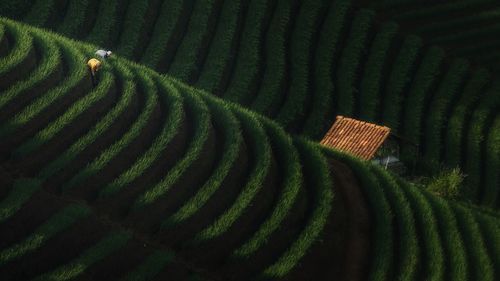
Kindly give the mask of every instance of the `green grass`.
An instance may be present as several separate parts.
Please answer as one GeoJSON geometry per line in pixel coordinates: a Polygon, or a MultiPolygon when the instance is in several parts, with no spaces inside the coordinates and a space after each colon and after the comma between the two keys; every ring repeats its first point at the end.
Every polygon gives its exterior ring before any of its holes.
{"type": "Polygon", "coordinates": [[[327,162],[318,145],[313,143],[302,140],[298,140],[295,142],[302,156],[304,156],[303,161],[305,168],[305,172],[312,182],[306,183],[312,188],[308,191],[313,193],[313,209],[304,226],[299,235],[288,249],[271,265],[262,272],[261,277],[268,278],[282,278],[296,266],[314,243],[318,240],[326,224],[332,208],[333,197],[332,184],[327,162]]]}
{"type": "Polygon", "coordinates": [[[456,212],[458,224],[463,236],[465,248],[470,256],[469,260],[471,267],[471,278],[477,280],[495,280],[495,275],[493,266],[490,258],[487,252],[484,239],[477,223],[473,215],[466,209],[460,206],[455,206],[454,211],[456,212]]]}
{"type": "Polygon", "coordinates": [[[67,9],[62,23],[58,26],[57,32],[63,35],[68,36],[78,36],[80,31],[82,27],[85,22],[85,14],[89,4],[89,0],[80,0],[76,1],[72,0],[74,1],[69,1],[67,9]]]}
{"type": "Polygon", "coordinates": [[[261,55],[260,53],[261,35],[264,30],[263,21],[267,10],[271,4],[265,0],[254,0],[249,3],[248,11],[242,32],[240,45],[235,63],[233,77],[224,95],[226,99],[243,104],[247,104],[251,101],[259,73],[259,68],[261,55]]]}
{"type": "Polygon", "coordinates": [[[296,200],[303,182],[303,178],[300,165],[298,151],[294,146],[293,141],[290,137],[286,135],[283,129],[268,121],[263,119],[262,121],[271,140],[271,141],[278,150],[277,152],[278,162],[283,170],[283,180],[280,195],[275,205],[269,215],[254,234],[242,245],[233,252],[233,257],[248,257],[259,249],[268,244],[268,237],[279,228],[281,224],[291,210],[296,200]]]}
{"type": "Polygon", "coordinates": [[[436,270],[432,276],[434,280],[443,280],[445,274],[449,274],[451,280],[467,280],[468,272],[470,270],[467,258],[467,254],[464,247],[465,242],[457,226],[457,220],[449,205],[445,200],[427,193],[423,193],[428,201],[431,205],[437,218],[437,223],[444,251],[444,257],[449,257],[445,260],[434,258],[436,270]]]}
{"type": "MultiPolygon", "coordinates": [[[[415,143],[419,144],[422,131],[422,118],[427,117],[423,115],[426,101],[431,93],[432,86],[440,72],[440,67],[442,63],[444,52],[442,49],[435,47],[431,47],[426,53],[413,81],[410,89],[405,100],[405,104],[403,109],[404,115],[403,120],[404,121],[402,134],[415,143]]],[[[407,147],[403,145],[402,150],[403,155],[408,155],[407,147]]],[[[412,156],[404,156],[408,158],[412,156]]]]}
{"type": "Polygon", "coordinates": [[[195,161],[202,161],[201,156],[202,150],[209,137],[211,126],[211,116],[205,103],[195,94],[184,92],[186,106],[192,107],[190,111],[192,117],[193,129],[194,133],[191,139],[187,149],[183,157],[177,161],[177,162],[161,180],[152,187],[147,190],[143,195],[138,198],[135,204],[136,207],[143,207],[150,204],[155,201],[160,197],[166,194],[179,179],[185,174],[190,171],[189,168],[193,165],[195,161]]]}
{"type": "Polygon", "coordinates": [[[276,121],[286,128],[294,130],[297,122],[305,117],[306,105],[308,101],[308,97],[311,93],[311,85],[309,75],[312,68],[310,57],[313,46],[314,34],[316,27],[316,21],[318,16],[325,5],[324,1],[306,1],[302,5],[296,20],[295,26],[290,45],[291,64],[290,75],[290,84],[285,101],[276,117],[276,121]]]}
{"type": "Polygon", "coordinates": [[[175,256],[172,252],[168,252],[157,250],[150,255],[138,266],[133,270],[127,274],[125,278],[122,279],[125,281],[145,281],[153,279],[163,268],[167,264],[173,260],[175,256]]]}
{"type": "Polygon", "coordinates": [[[114,83],[114,78],[109,71],[106,70],[106,67],[103,67],[103,75],[101,76],[101,80],[94,90],[74,103],[62,114],[59,117],[37,133],[36,133],[34,137],[26,141],[13,151],[13,155],[16,157],[23,157],[39,148],[53,138],[80,115],[86,110],[87,110],[100,100],[105,98],[105,97],[109,92],[114,83]]]}
{"type": "Polygon", "coordinates": [[[447,164],[453,167],[460,165],[463,160],[461,155],[465,145],[464,140],[466,131],[467,121],[468,121],[467,117],[470,113],[475,102],[479,99],[483,89],[484,89],[491,77],[490,73],[484,69],[479,69],[473,73],[473,76],[468,81],[464,88],[464,93],[457,102],[449,119],[446,131],[446,139],[444,148],[445,152],[444,158],[447,164]]]}
{"type": "Polygon", "coordinates": [[[326,154],[334,158],[347,164],[353,171],[356,175],[360,183],[362,190],[365,194],[370,208],[377,211],[372,215],[372,221],[375,226],[373,230],[371,241],[372,245],[372,261],[369,266],[369,276],[370,280],[387,280],[394,268],[394,247],[393,226],[391,222],[393,215],[392,210],[384,192],[378,179],[369,169],[365,162],[360,161],[360,160],[349,155],[340,153],[336,151],[325,149],[326,154]]]}
{"type": "Polygon", "coordinates": [[[77,205],[70,205],[51,217],[31,233],[30,235],[20,242],[0,251],[0,266],[10,261],[21,258],[22,256],[39,248],[47,242],[52,237],[68,228],[84,217],[89,214],[90,210],[85,207],[77,205]]]}
{"type": "Polygon", "coordinates": [[[158,20],[153,30],[153,32],[145,52],[141,59],[141,63],[153,68],[155,68],[164,57],[165,47],[174,33],[174,26],[180,19],[184,3],[179,0],[172,0],[168,1],[164,1],[161,7],[158,20]]]}
{"type": "MultiPolygon", "coordinates": [[[[420,190],[415,186],[403,182],[399,179],[399,184],[411,205],[412,210],[414,210],[415,226],[419,235],[419,248],[421,248],[419,261],[420,277],[426,280],[442,280],[444,275],[444,271],[445,255],[443,247],[443,243],[440,237],[438,225],[438,217],[431,204],[420,190]]],[[[456,255],[455,262],[464,256],[456,255]]],[[[448,225],[453,227],[453,217],[448,225]]],[[[464,275],[459,274],[454,276],[457,278],[464,275]]],[[[450,238],[444,241],[451,241],[450,238]]],[[[459,255],[462,252],[458,251],[459,255]]],[[[460,242],[460,240],[453,240],[460,242]]]]}
{"type": "Polygon", "coordinates": [[[487,249],[490,257],[492,261],[493,268],[495,269],[495,275],[498,275],[498,268],[500,268],[500,255],[497,254],[500,252],[500,236],[497,234],[500,233],[500,228],[499,219],[491,216],[476,212],[475,216],[478,223],[481,229],[481,233],[483,234],[485,245],[488,249],[487,249]]]}
{"type": "Polygon", "coordinates": [[[386,124],[395,132],[400,132],[402,120],[400,116],[403,111],[403,107],[406,95],[405,90],[412,81],[413,77],[412,69],[415,67],[416,61],[422,47],[422,39],[414,35],[410,35],[405,38],[392,66],[387,82],[381,105],[381,121],[386,124]]]}
{"type": "MultiPolygon", "coordinates": [[[[112,195],[126,187],[130,183],[146,171],[157,158],[161,156],[161,153],[167,146],[175,136],[183,121],[184,115],[184,110],[182,105],[182,101],[178,95],[173,94],[161,97],[166,99],[161,102],[167,103],[169,108],[168,112],[170,113],[164,122],[160,132],[154,139],[152,144],[127,170],[122,173],[110,183],[101,189],[99,193],[99,197],[104,198],[112,195]]],[[[172,93],[176,93],[176,90],[166,82],[160,81],[161,85],[172,93]]],[[[152,81],[150,83],[146,88],[148,91],[153,90],[152,81]]],[[[137,135],[141,131],[133,130],[137,135]]],[[[156,95],[151,96],[156,97],[156,95]]]]}
{"type": "Polygon", "coordinates": [[[385,170],[378,166],[371,166],[371,171],[378,177],[380,184],[384,189],[392,209],[393,210],[399,237],[398,258],[398,264],[395,276],[397,280],[415,280],[416,275],[418,272],[418,262],[420,260],[420,250],[413,211],[408,200],[395,179],[390,176],[385,170]]]}
{"type": "Polygon", "coordinates": [[[98,12],[93,29],[89,33],[85,39],[88,43],[89,42],[103,46],[110,46],[113,41],[118,37],[119,30],[118,29],[119,23],[117,17],[118,7],[120,2],[115,0],[101,0],[98,8],[98,12]]]}
{"type": "Polygon", "coordinates": [[[483,184],[482,170],[484,169],[485,162],[483,158],[482,150],[487,136],[486,127],[486,120],[494,115],[494,110],[500,103],[500,93],[498,90],[498,85],[493,85],[491,88],[484,92],[478,104],[474,110],[468,125],[469,127],[466,143],[466,157],[464,171],[468,176],[467,179],[467,183],[469,187],[469,191],[466,195],[473,200],[479,200],[479,198],[483,184]]]}
{"type": "Polygon", "coordinates": [[[26,178],[26,179],[21,178],[15,181],[8,194],[6,198],[3,198],[0,202],[0,223],[6,220],[16,213],[31,197],[40,187],[41,183],[39,180],[26,178]]]}
{"type": "Polygon", "coordinates": [[[287,0],[277,0],[275,14],[271,20],[268,33],[266,37],[264,49],[267,55],[265,63],[266,65],[264,71],[261,85],[250,108],[256,111],[261,112],[266,115],[274,115],[279,109],[280,103],[284,90],[281,86],[285,84],[285,74],[287,66],[286,59],[286,47],[289,42],[286,37],[287,28],[291,23],[293,19],[291,18],[292,2],[287,0]]]}
{"type": "Polygon", "coordinates": [[[367,42],[374,15],[374,11],[363,9],[358,11],[354,17],[350,32],[345,47],[342,52],[336,74],[336,78],[338,87],[335,106],[339,115],[347,116],[351,116],[354,114],[357,92],[360,90],[356,88],[355,82],[357,77],[356,72],[360,67],[363,54],[368,42],[367,42]]]}
{"type": "Polygon", "coordinates": [[[168,73],[176,78],[187,81],[196,69],[197,65],[196,65],[200,50],[208,46],[202,46],[203,39],[207,34],[209,30],[210,20],[210,16],[218,0],[199,0],[201,1],[196,1],[194,9],[189,22],[188,30],[176,52],[175,58],[170,66],[168,73]]]}
{"type": "Polygon", "coordinates": [[[5,91],[4,91],[0,97],[0,108],[5,107],[10,101],[37,86],[44,82],[54,72],[61,67],[60,55],[61,55],[59,48],[54,42],[48,40],[48,42],[34,34],[34,40],[41,50],[41,58],[36,67],[26,79],[19,80],[5,91]]]}
{"type": "Polygon", "coordinates": [[[324,131],[327,123],[333,112],[332,101],[336,89],[332,75],[334,71],[334,65],[338,64],[338,59],[335,55],[341,51],[340,40],[341,34],[347,23],[347,13],[351,7],[349,0],[339,0],[332,3],[329,10],[321,31],[319,40],[317,54],[315,58],[314,81],[316,90],[312,96],[312,110],[305,122],[303,129],[304,134],[313,138],[320,137],[320,133],[324,131]]]}
{"type": "MultiPolygon", "coordinates": [[[[64,185],[63,189],[70,189],[84,182],[88,178],[96,173],[103,168],[117,155],[127,147],[141,132],[146,125],[153,111],[157,101],[156,90],[152,83],[152,81],[148,80],[138,74],[139,82],[149,86],[145,93],[146,99],[145,104],[143,109],[133,124],[130,126],[128,131],[119,139],[114,142],[111,146],[106,149],[83,169],[78,172],[73,178],[64,185]]],[[[130,91],[138,90],[136,88],[131,86],[130,91]]]]}
{"type": "Polygon", "coordinates": [[[146,20],[145,15],[150,1],[136,0],[131,0],[127,8],[126,15],[123,21],[123,28],[122,26],[123,33],[120,35],[118,47],[116,53],[122,56],[127,57],[131,57],[137,47],[142,26],[146,20]]]}
{"type": "Polygon", "coordinates": [[[429,161],[437,163],[441,160],[443,154],[444,144],[443,128],[444,128],[449,117],[447,114],[450,110],[453,101],[458,99],[461,95],[462,91],[460,87],[462,87],[469,65],[467,61],[463,60],[456,60],[451,65],[449,70],[443,79],[439,88],[432,99],[427,116],[425,116],[425,126],[424,130],[425,140],[425,147],[424,156],[429,161]]]}
{"type": "Polygon", "coordinates": [[[500,176],[498,172],[500,169],[500,117],[498,114],[492,126],[489,130],[488,137],[486,141],[486,150],[490,153],[487,153],[485,163],[485,177],[484,192],[481,201],[487,205],[491,207],[497,207],[500,203],[499,189],[500,183],[500,176]]]}
{"type": "Polygon", "coordinates": [[[88,132],[73,143],[68,149],[63,152],[55,159],[42,168],[38,174],[38,177],[46,179],[52,176],[61,170],[78,156],[78,154],[90,145],[111,126],[131,102],[132,98],[135,93],[135,84],[132,80],[133,76],[131,71],[119,63],[114,66],[115,72],[121,81],[125,81],[123,88],[123,92],[117,104],[95,125],[88,132]]]}
{"type": "Polygon", "coordinates": [[[359,98],[359,119],[371,122],[377,121],[377,114],[380,109],[380,105],[379,105],[381,98],[380,94],[382,85],[384,63],[387,64],[388,55],[390,48],[398,29],[398,24],[391,22],[383,24],[373,41],[365,66],[360,87],[359,98]]]}
{"type": "Polygon", "coordinates": [[[196,81],[195,86],[215,94],[219,93],[221,90],[221,84],[225,82],[224,74],[230,76],[225,72],[229,72],[228,68],[233,54],[233,47],[235,50],[235,40],[237,30],[238,18],[241,12],[243,2],[239,0],[235,0],[233,1],[224,1],[216,31],[205,62],[201,71],[199,79],[196,81]]]}
{"type": "Polygon", "coordinates": [[[42,111],[62,97],[67,94],[88,74],[88,70],[85,64],[85,57],[81,51],[76,48],[71,47],[68,43],[58,42],[64,57],[68,64],[68,75],[60,84],[43,95],[35,99],[21,111],[0,126],[0,136],[5,137],[9,135],[38,116],[42,111]]]}
{"type": "Polygon", "coordinates": [[[48,21],[51,14],[55,10],[56,0],[36,0],[32,5],[30,10],[24,17],[23,21],[31,25],[38,26],[42,26],[46,24],[49,24],[48,21]]]}
{"type": "Polygon", "coordinates": [[[81,255],[65,264],[34,279],[38,281],[44,280],[58,281],[71,280],[77,277],[93,264],[101,260],[115,251],[124,246],[131,237],[131,234],[123,232],[115,232],[117,233],[112,233],[98,242],[98,243],[84,251],[81,255]]]}
{"type": "Polygon", "coordinates": [[[218,237],[227,231],[231,226],[245,211],[254,202],[254,198],[263,186],[264,180],[270,171],[271,165],[271,149],[268,137],[266,134],[262,125],[255,116],[245,111],[236,111],[235,113],[241,122],[244,129],[251,138],[250,143],[250,147],[252,147],[252,153],[255,158],[253,167],[249,175],[247,180],[238,196],[230,207],[226,210],[208,226],[195,236],[194,241],[196,243],[209,240],[218,237]]]}
{"type": "MultiPolygon", "coordinates": [[[[15,71],[15,67],[25,60],[32,50],[33,46],[33,39],[26,29],[23,29],[11,24],[6,23],[6,31],[10,33],[12,38],[14,39],[14,42],[10,42],[10,52],[5,56],[0,58],[0,77],[6,76],[9,72],[15,71]]],[[[0,85],[3,88],[3,81],[0,85]]]]}
{"type": "Polygon", "coordinates": [[[164,220],[162,227],[167,228],[171,228],[190,218],[204,206],[207,201],[209,201],[228,175],[230,170],[233,165],[237,165],[236,161],[242,145],[243,139],[241,132],[240,124],[238,120],[228,107],[221,103],[209,100],[207,102],[216,124],[221,124],[224,138],[223,143],[223,149],[224,153],[212,173],[209,179],[199,188],[198,192],[189,199],[171,216],[164,220]]]}

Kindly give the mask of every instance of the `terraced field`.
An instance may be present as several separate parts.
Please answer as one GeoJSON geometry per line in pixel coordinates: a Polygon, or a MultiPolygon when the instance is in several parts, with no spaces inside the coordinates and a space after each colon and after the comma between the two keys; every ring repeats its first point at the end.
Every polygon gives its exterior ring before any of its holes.
{"type": "Polygon", "coordinates": [[[337,161],[343,162],[350,167],[358,179],[369,205],[375,213],[372,218],[374,227],[371,234],[372,253],[367,280],[497,280],[500,257],[497,253],[499,244],[499,214],[485,211],[472,211],[463,205],[455,202],[450,202],[426,192],[391,175],[378,166],[370,166],[352,157],[333,151],[326,151],[327,154],[337,161]]]}
{"type": "MultiPolygon", "coordinates": [[[[120,1],[116,0],[96,1],[38,0],[33,6],[27,1],[4,1],[0,6],[0,13],[31,24],[46,27],[70,37],[90,42],[113,49],[115,53],[177,78],[184,82],[269,117],[279,123],[287,132],[318,140],[332,123],[335,115],[340,114],[390,126],[394,132],[410,141],[401,143],[403,160],[410,166],[417,158],[420,172],[434,172],[443,164],[451,167],[459,166],[467,176],[467,196],[472,200],[497,209],[500,204],[500,181],[498,176],[500,148],[497,122],[500,105],[500,92],[491,71],[463,59],[456,59],[445,43],[399,31],[407,25],[398,21],[385,21],[372,10],[359,8],[348,0],[289,1],[285,0],[242,0],[228,1],[216,0],[120,1]]],[[[394,5],[394,14],[408,15],[410,21],[412,13],[422,21],[436,17],[442,12],[451,17],[469,5],[486,9],[492,1],[460,1],[455,4],[442,3],[422,10],[413,10],[414,1],[369,2],[374,8],[394,5]]],[[[429,28],[434,32],[442,28],[429,28]]]]}
{"type": "Polygon", "coordinates": [[[304,140],[294,140],[274,123],[251,112],[218,100],[173,80],[162,77],[150,70],[120,59],[107,60],[97,87],[92,89],[84,58],[93,52],[90,46],[80,45],[56,35],[28,29],[8,20],[1,20],[9,48],[3,59],[18,58],[15,65],[3,64],[3,76],[1,138],[2,165],[13,181],[2,186],[2,249],[3,265],[0,274],[3,280],[22,280],[34,278],[55,280],[104,278],[140,280],[149,279],[140,272],[147,272],[160,280],[172,274],[179,280],[186,280],[191,272],[215,279],[230,276],[235,279],[251,277],[276,278],[292,275],[298,267],[302,272],[317,271],[314,262],[304,269],[298,263],[319,249],[314,248],[333,210],[332,181],[325,158],[316,145],[304,140]],[[109,271],[107,267],[132,269],[118,272],[109,271]],[[62,247],[67,253],[59,255],[53,247],[62,247]],[[85,237],[71,241],[78,232],[85,237]],[[35,263],[45,256],[43,265],[35,263]],[[45,92],[36,91],[44,86],[45,92]]]}
{"type": "Polygon", "coordinates": [[[323,148],[305,139],[289,135],[278,123],[238,105],[218,98],[140,65],[118,57],[108,59],[99,73],[99,84],[93,89],[85,63],[96,47],[2,18],[0,24],[2,53],[0,59],[0,179],[0,280],[268,280],[399,279],[462,279],[497,280],[500,253],[498,237],[500,222],[497,214],[458,205],[423,192],[371,165],[323,148]]]}
{"type": "Polygon", "coordinates": [[[439,45],[445,48],[450,55],[456,57],[463,57],[482,65],[489,67],[496,75],[500,69],[500,53],[497,49],[500,45],[499,37],[500,27],[498,21],[500,17],[500,4],[493,0],[425,1],[403,0],[391,0],[367,1],[361,0],[362,5],[369,6],[382,14],[384,18],[388,18],[397,22],[406,30],[423,36],[429,43],[439,45]]]}

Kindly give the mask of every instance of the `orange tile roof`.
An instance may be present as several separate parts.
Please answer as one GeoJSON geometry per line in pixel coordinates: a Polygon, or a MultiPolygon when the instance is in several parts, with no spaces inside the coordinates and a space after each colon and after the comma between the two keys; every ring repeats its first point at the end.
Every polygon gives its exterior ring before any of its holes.
{"type": "Polygon", "coordinates": [[[390,128],[369,123],[341,116],[337,116],[335,122],[320,143],[325,146],[331,147],[349,153],[366,160],[370,160],[385,140],[390,135],[390,128]]]}

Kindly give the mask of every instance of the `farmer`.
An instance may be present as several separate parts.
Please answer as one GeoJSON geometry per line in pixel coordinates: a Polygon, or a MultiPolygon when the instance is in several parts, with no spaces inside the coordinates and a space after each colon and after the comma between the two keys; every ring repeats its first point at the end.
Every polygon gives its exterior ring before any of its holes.
{"type": "Polygon", "coordinates": [[[112,52],[108,50],[108,51],[101,49],[100,49],[95,52],[95,55],[101,57],[102,60],[104,61],[104,60],[112,55],[112,52]]]}
{"type": "Polygon", "coordinates": [[[91,73],[92,84],[94,88],[95,87],[97,83],[96,78],[96,74],[98,70],[99,70],[101,66],[101,62],[98,60],[94,58],[92,58],[87,62],[87,66],[88,66],[91,73]]]}

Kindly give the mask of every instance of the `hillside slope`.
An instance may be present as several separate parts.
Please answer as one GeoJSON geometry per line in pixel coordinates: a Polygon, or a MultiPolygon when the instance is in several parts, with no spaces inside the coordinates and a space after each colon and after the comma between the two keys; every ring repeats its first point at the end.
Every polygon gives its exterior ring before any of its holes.
{"type": "Polygon", "coordinates": [[[500,104],[500,89],[488,70],[448,55],[444,49],[429,44],[417,36],[401,32],[398,24],[391,21],[385,22],[372,10],[359,8],[348,0],[291,1],[287,0],[187,0],[75,1],[65,0],[12,1],[6,0],[0,6],[0,14],[18,19],[30,24],[46,27],[65,35],[112,49],[115,53],[146,65],[227,100],[235,102],[277,121],[288,133],[298,134],[317,140],[322,136],[338,114],[387,125],[397,134],[408,140],[400,143],[403,160],[411,166],[417,157],[422,173],[437,171],[443,162],[449,167],[461,167],[469,187],[467,198],[497,209],[500,204],[500,180],[497,172],[500,168],[499,112],[500,104]]]}
{"type": "Polygon", "coordinates": [[[444,280],[450,271],[459,279],[496,280],[499,261],[498,217],[450,203],[393,178],[386,172],[338,153],[324,150],[316,144],[290,135],[269,119],[119,57],[108,59],[99,74],[99,84],[93,89],[85,63],[96,47],[5,19],[0,19],[3,49],[0,66],[0,147],[2,183],[0,190],[0,274],[1,280],[70,280],[189,280],[196,277],[211,280],[274,279],[285,280],[333,280],[336,276],[346,280],[419,278],[444,280]]]}
{"type": "Polygon", "coordinates": [[[361,0],[362,4],[378,11],[386,18],[396,21],[407,31],[421,35],[430,43],[444,47],[451,56],[466,58],[476,63],[490,68],[495,74],[499,74],[500,66],[500,53],[497,49],[500,45],[500,26],[499,22],[500,16],[500,2],[493,0],[461,0],[457,1],[449,0],[440,1],[386,0],[365,1],[361,0]]]}

